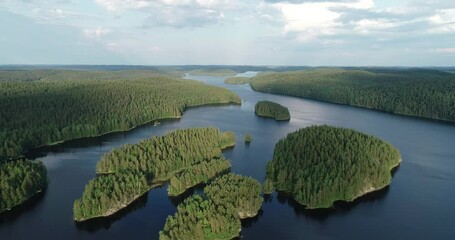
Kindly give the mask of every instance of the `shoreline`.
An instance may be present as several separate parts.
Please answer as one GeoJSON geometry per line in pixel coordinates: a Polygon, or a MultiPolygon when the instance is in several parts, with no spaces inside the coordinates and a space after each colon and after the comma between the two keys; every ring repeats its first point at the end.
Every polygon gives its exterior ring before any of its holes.
{"type": "Polygon", "coordinates": [[[229,101],[228,102],[212,103],[205,104],[191,105],[185,106],[181,115],[177,116],[168,116],[160,118],[145,121],[134,126],[128,129],[113,130],[111,131],[105,132],[95,135],[86,136],[73,138],[64,140],[61,140],[47,144],[43,144],[26,150],[20,155],[9,158],[13,160],[17,160],[25,157],[32,151],[37,150],[41,148],[54,146],[71,141],[84,139],[91,138],[95,138],[114,133],[118,133],[127,132],[154,122],[155,121],[177,120],[182,118],[186,110],[190,110],[191,108],[206,107],[210,106],[237,105],[241,105],[241,102],[229,101]]]}
{"type": "Polygon", "coordinates": [[[394,169],[400,166],[402,159],[400,158],[397,164],[392,166],[390,170],[389,171],[391,175],[391,179],[389,183],[388,183],[383,186],[376,188],[372,188],[366,191],[364,191],[360,194],[354,197],[349,200],[335,200],[333,201],[331,206],[327,207],[312,207],[302,204],[301,205],[306,207],[306,209],[311,210],[329,209],[334,207],[334,203],[338,201],[340,201],[348,203],[352,203],[358,199],[370,193],[371,193],[382,190],[383,189],[391,185],[392,181],[392,173],[394,169]]]}
{"type": "Polygon", "coordinates": [[[392,112],[375,108],[368,107],[364,106],[345,103],[333,102],[334,101],[321,100],[313,98],[305,97],[300,97],[298,96],[272,92],[256,90],[250,85],[251,89],[256,92],[265,93],[280,96],[294,97],[295,98],[309,100],[319,102],[339,105],[365,109],[369,110],[388,114],[396,116],[406,117],[416,119],[424,120],[437,123],[442,123],[451,125],[455,125],[455,120],[442,119],[438,118],[434,118],[422,116],[408,114],[402,113],[392,112]]]}
{"type": "Polygon", "coordinates": [[[19,203],[18,203],[14,205],[9,208],[5,209],[5,210],[0,212],[0,215],[8,212],[13,210],[17,207],[20,206],[30,200],[37,195],[43,192],[47,189],[47,184],[46,187],[37,191],[29,196],[25,199],[19,203]]]}

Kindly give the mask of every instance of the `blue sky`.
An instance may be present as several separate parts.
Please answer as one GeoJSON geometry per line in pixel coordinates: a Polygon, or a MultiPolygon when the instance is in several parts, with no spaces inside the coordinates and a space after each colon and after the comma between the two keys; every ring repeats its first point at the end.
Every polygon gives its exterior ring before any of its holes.
{"type": "Polygon", "coordinates": [[[214,64],[251,65],[370,66],[455,66],[455,0],[445,0],[279,0],[0,0],[0,64],[130,64],[153,65],[214,64]]]}

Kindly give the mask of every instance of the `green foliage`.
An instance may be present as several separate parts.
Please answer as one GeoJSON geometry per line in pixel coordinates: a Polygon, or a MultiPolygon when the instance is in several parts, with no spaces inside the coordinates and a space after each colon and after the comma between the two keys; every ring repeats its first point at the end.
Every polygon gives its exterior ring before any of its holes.
{"type": "MultiPolygon", "coordinates": [[[[133,145],[127,144],[119,148],[114,149],[110,152],[105,154],[98,163],[96,168],[98,173],[110,173],[125,169],[132,169],[149,173],[156,179],[161,180],[166,180],[170,178],[170,175],[202,162],[222,157],[221,151],[228,141],[226,136],[229,136],[229,143],[232,137],[232,132],[222,132],[216,128],[190,128],[192,129],[177,130],[163,136],[154,136],[150,138],[133,145]]],[[[234,137],[234,145],[235,143],[235,135],[234,137]]]]}
{"type": "Polygon", "coordinates": [[[229,148],[235,146],[236,143],[235,136],[234,132],[230,131],[225,131],[227,132],[223,132],[221,136],[221,140],[220,145],[221,149],[229,148]]]}
{"type": "Polygon", "coordinates": [[[144,173],[137,171],[123,170],[114,174],[102,175],[90,181],[86,186],[81,198],[75,201],[73,210],[74,214],[74,219],[78,221],[82,221],[90,218],[109,215],[126,206],[146,192],[149,188],[147,177],[144,173]]]}
{"type": "Polygon", "coordinates": [[[455,122],[455,74],[433,70],[415,69],[385,69],[350,70],[323,68],[314,70],[279,73],[262,74],[252,79],[251,84],[252,88],[257,91],[282,94],[336,103],[365,107],[398,114],[409,115],[455,122]]]}
{"type": "Polygon", "coordinates": [[[279,104],[273,102],[267,101],[260,101],[256,103],[255,108],[255,113],[259,116],[271,118],[281,121],[284,120],[290,120],[290,115],[289,110],[285,107],[279,104]]]}
{"type": "Polygon", "coordinates": [[[224,103],[241,103],[240,98],[234,93],[222,88],[211,86],[195,81],[169,78],[153,71],[107,71],[103,72],[91,71],[45,70],[35,70],[33,71],[0,71],[0,159],[17,156],[29,149],[38,146],[81,137],[94,136],[113,131],[127,130],[138,125],[157,119],[181,117],[182,113],[187,107],[207,104],[224,103]]]}
{"type": "Polygon", "coordinates": [[[189,74],[194,75],[210,76],[217,77],[225,77],[234,76],[238,73],[236,71],[229,69],[197,69],[189,71],[189,74]]]}
{"type": "Polygon", "coordinates": [[[250,79],[252,78],[244,77],[231,77],[226,79],[225,78],[224,83],[229,84],[245,84],[250,83],[250,79]]]}
{"type": "Polygon", "coordinates": [[[240,220],[232,207],[215,204],[211,199],[206,199],[199,195],[195,195],[183,201],[183,203],[179,204],[177,212],[174,216],[169,216],[166,221],[165,225],[159,236],[160,240],[181,239],[231,239],[239,235],[239,231],[241,228],[240,220]]]}
{"type": "Polygon", "coordinates": [[[261,196],[261,184],[256,180],[250,177],[246,177],[230,173],[231,174],[226,174],[214,180],[214,181],[204,188],[204,192],[208,198],[212,200],[215,204],[222,205],[231,205],[235,210],[241,219],[255,216],[261,207],[263,200],[261,196]]]}
{"type": "Polygon", "coordinates": [[[156,136],[133,145],[127,144],[104,155],[97,165],[97,172],[102,175],[88,183],[82,197],[74,203],[74,218],[79,221],[101,216],[107,216],[126,206],[132,201],[140,196],[152,187],[163,184],[170,178],[169,195],[177,195],[183,192],[188,188],[200,183],[204,183],[230,168],[231,164],[228,160],[224,160],[221,151],[226,141],[226,136],[232,137],[232,132],[226,134],[215,128],[194,128],[190,129],[177,130],[161,137],[156,136]]]}
{"type": "Polygon", "coordinates": [[[245,136],[245,142],[251,142],[252,141],[252,137],[250,133],[246,133],[245,136]]]}
{"type": "Polygon", "coordinates": [[[160,240],[177,239],[231,239],[238,236],[241,228],[240,219],[256,215],[262,204],[263,200],[260,195],[261,191],[260,183],[249,177],[245,177],[234,174],[226,174],[216,179],[204,188],[204,195],[195,195],[185,200],[183,203],[179,204],[177,213],[173,216],[169,216],[162,231],[160,231],[160,240]]]}
{"type": "Polygon", "coordinates": [[[399,164],[401,158],[398,150],[390,144],[379,139],[353,130],[326,126],[314,126],[302,129],[290,134],[276,144],[272,161],[267,164],[266,176],[278,190],[290,193],[296,201],[311,208],[324,208],[332,206],[333,202],[337,200],[350,201],[368,192],[382,188],[391,183],[391,169],[399,164]]]}
{"type": "Polygon", "coordinates": [[[269,179],[266,179],[263,184],[263,191],[265,194],[269,194],[273,193],[275,189],[273,183],[273,181],[269,179]]]}
{"type": "Polygon", "coordinates": [[[47,172],[46,168],[42,162],[34,162],[27,160],[18,160],[4,163],[0,163],[0,213],[5,211],[25,201],[34,195],[47,187],[47,172]]]}
{"type": "Polygon", "coordinates": [[[210,180],[214,178],[221,173],[228,171],[231,167],[231,163],[227,160],[219,160],[215,159],[208,162],[204,162],[193,166],[186,169],[180,173],[175,175],[171,177],[168,189],[168,196],[176,196],[181,194],[189,188],[201,183],[206,183],[210,180]]]}

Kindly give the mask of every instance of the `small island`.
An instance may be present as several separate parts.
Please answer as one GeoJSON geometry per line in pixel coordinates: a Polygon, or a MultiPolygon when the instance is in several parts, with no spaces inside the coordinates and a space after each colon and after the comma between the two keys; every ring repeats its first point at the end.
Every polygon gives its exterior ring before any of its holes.
{"type": "Polygon", "coordinates": [[[251,143],[252,139],[252,137],[250,133],[246,133],[245,136],[245,143],[251,143]]]}
{"type": "Polygon", "coordinates": [[[249,84],[251,79],[252,78],[246,77],[231,77],[226,79],[225,78],[224,83],[229,84],[249,84]]]}
{"type": "Polygon", "coordinates": [[[399,151],[390,144],[375,137],[352,130],[327,126],[314,126],[302,129],[290,134],[276,144],[272,160],[267,164],[266,173],[266,180],[264,184],[265,192],[269,193],[275,189],[288,193],[299,203],[311,209],[332,207],[334,202],[340,200],[350,202],[367,193],[381,189],[389,185],[392,179],[391,170],[400,164],[401,158],[399,151]]]}
{"type": "Polygon", "coordinates": [[[251,178],[230,173],[219,177],[204,188],[204,195],[195,195],[187,199],[177,207],[177,213],[173,216],[169,216],[162,231],[160,231],[160,240],[179,239],[232,239],[239,236],[241,225],[240,219],[247,218],[255,216],[261,207],[263,200],[261,196],[261,186],[259,182],[251,178]]]}
{"type": "Polygon", "coordinates": [[[0,163],[0,213],[4,212],[24,202],[36,194],[44,190],[47,186],[47,170],[43,163],[39,161],[32,161],[25,159],[20,159],[4,163],[0,163]]]}
{"type": "Polygon", "coordinates": [[[201,183],[205,183],[216,176],[229,170],[231,166],[230,161],[224,159],[221,150],[235,145],[235,136],[233,132],[222,132],[216,128],[194,128],[190,129],[178,130],[163,136],[156,136],[133,145],[127,144],[104,155],[98,163],[96,168],[99,176],[88,183],[81,198],[74,202],[74,220],[83,221],[93,218],[108,216],[125,207],[152,188],[165,184],[170,180],[168,192],[171,196],[179,195],[189,188],[201,183]]]}
{"type": "Polygon", "coordinates": [[[256,103],[255,108],[255,113],[259,116],[268,118],[272,118],[278,121],[286,121],[290,120],[290,114],[288,109],[280,104],[268,101],[260,101],[256,103]]]}

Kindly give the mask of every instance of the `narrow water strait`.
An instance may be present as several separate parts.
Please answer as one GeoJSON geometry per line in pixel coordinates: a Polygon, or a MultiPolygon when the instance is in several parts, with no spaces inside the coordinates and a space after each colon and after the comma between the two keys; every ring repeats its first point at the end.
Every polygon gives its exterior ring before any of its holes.
{"type": "MultiPolygon", "coordinates": [[[[72,219],[72,208],[74,200],[80,197],[87,182],[96,176],[95,165],[103,154],[126,143],[136,143],[153,135],[162,135],[175,129],[182,128],[214,126],[224,131],[231,130],[236,133],[237,141],[235,148],[224,152],[226,158],[232,160],[232,172],[253,177],[262,182],[265,175],[265,165],[272,157],[274,144],[288,133],[307,126],[324,124],[355,129],[373,135],[390,142],[400,150],[403,159],[401,165],[396,171],[390,187],[363,198],[353,204],[337,203],[335,209],[330,211],[306,211],[282,194],[275,193],[265,200],[259,216],[251,220],[243,221],[242,239],[455,239],[455,211],[452,203],[455,196],[455,125],[395,115],[359,108],[252,91],[249,85],[225,85],[222,78],[202,76],[186,76],[206,83],[228,88],[240,95],[244,101],[242,106],[217,106],[193,108],[185,112],[182,119],[164,121],[156,128],[149,124],[127,132],[110,134],[100,137],[75,140],[54,146],[41,148],[31,152],[29,156],[40,158],[48,168],[49,187],[46,191],[20,207],[0,216],[0,239],[158,239],[158,233],[164,225],[167,216],[175,213],[177,204],[182,200],[167,197],[166,186],[152,190],[130,206],[113,217],[77,224],[72,219]],[[279,122],[254,116],[254,104],[260,100],[274,101],[290,108],[291,122],[279,122]],[[248,145],[244,144],[243,137],[248,131],[254,140],[248,145]]],[[[256,73],[250,72],[242,75],[251,76],[256,73]]]]}

